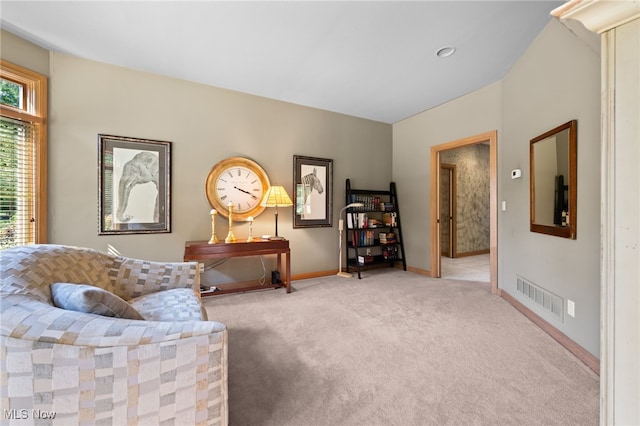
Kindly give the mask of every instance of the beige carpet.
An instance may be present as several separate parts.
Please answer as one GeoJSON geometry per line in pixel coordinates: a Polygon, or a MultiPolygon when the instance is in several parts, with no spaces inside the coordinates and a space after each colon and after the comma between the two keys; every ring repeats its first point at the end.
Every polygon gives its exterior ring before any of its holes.
{"type": "Polygon", "coordinates": [[[231,425],[592,425],[598,424],[599,380],[595,374],[504,300],[490,293],[486,284],[466,281],[438,280],[394,269],[367,272],[362,280],[332,277],[295,281],[291,295],[281,289],[214,297],[205,300],[209,318],[226,324],[229,329],[229,401],[231,425]]]}

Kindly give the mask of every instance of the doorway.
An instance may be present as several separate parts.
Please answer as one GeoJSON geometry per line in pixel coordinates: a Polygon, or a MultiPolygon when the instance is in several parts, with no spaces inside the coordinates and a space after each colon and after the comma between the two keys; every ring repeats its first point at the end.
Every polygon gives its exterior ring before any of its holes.
{"type": "Polygon", "coordinates": [[[466,146],[484,143],[489,145],[489,200],[490,206],[489,219],[490,235],[489,240],[490,250],[489,254],[490,286],[492,293],[498,294],[497,275],[497,130],[431,147],[431,195],[430,199],[431,235],[431,276],[437,278],[441,277],[442,270],[441,261],[441,250],[442,244],[441,235],[443,220],[450,220],[443,216],[441,210],[442,204],[441,175],[440,171],[442,166],[441,157],[441,152],[466,146]]]}

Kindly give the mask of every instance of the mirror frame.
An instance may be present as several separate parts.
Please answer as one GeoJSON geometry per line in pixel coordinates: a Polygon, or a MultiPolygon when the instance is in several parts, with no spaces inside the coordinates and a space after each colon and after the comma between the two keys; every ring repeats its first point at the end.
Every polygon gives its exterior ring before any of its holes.
{"type": "Polygon", "coordinates": [[[550,235],[566,238],[576,239],[577,227],[577,125],[577,120],[572,120],[530,140],[530,231],[550,235]],[[569,180],[568,184],[569,226],[564,227],[535,223],[535,171],[534,144],[565,130],[569,128],[569,180]]]}

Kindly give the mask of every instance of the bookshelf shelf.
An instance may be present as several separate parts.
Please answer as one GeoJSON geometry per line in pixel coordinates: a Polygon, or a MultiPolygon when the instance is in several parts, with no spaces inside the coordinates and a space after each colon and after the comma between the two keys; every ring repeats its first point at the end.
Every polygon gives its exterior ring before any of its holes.
{"type": "Polygon", "coordinates": [[[357,202],[362,203],[364,207],[352,207],[347,210],[347,237],[346,264],[347,272],[356,272],[361,279],[361,270],[383,267],[394,267],[399,261],[402,265],[402,269],[406,271],[406,264],[396,186],[394,182],[390,183],[389,190],[369,190],[352,188],[350,179],[346,179],[346,204],[357,202]]]}

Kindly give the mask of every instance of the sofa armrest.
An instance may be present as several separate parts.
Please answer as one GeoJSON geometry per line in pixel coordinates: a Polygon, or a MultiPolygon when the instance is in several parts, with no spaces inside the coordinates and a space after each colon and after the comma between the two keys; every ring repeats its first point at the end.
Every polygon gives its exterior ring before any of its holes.
{"type": "Polygon", "coordinates": [[[114,287],[113,292],[126,300],[159,291],[177,288],[192,288],[196,295],[200,296],[200,276],[198,262],[158,262],[135,259],[120,256],[115,259],[112,267],[108,273],[114,287]]]}

